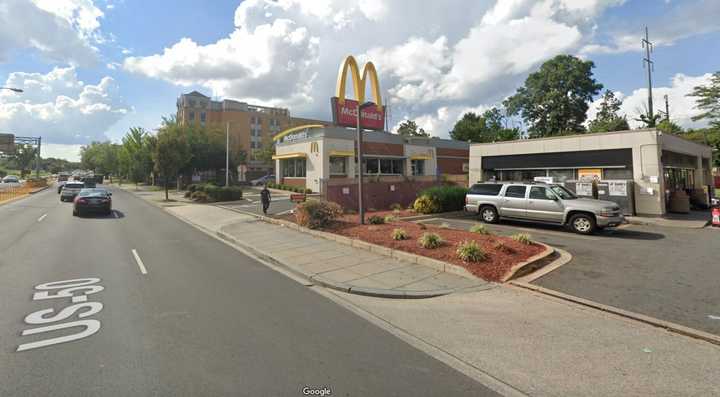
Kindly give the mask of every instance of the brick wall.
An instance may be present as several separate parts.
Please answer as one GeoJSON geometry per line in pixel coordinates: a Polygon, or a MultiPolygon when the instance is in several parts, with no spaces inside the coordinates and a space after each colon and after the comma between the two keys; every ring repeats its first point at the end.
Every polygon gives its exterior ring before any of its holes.
{"type": "Polygon", "coordinates": [[[363,155],[379,155],[400,156],[404,156],[404,150],[403,145],[399,144],[393,144],[373,142],[366,142],[364,141],[362,146],[363,148],[363,155]]]}
{"type": "MultiPolygon", "coordinates": [[[[392,204],[398,203],[404,207],[409,206],[416,198],[418,193],[427,188],[441,184],[436,181],[405,181],[401,182],[368,182],[363,184],[364,196],[364,207],[367,209],[389,209],[392,204]],[[394,186],[395,190],[391,192],[391,186],[394,186]]],[[[336,202],[346,209],[356,210],[358,206],[357,200],[358,196],[357,189],[357,184],[325,186],[325,200],[336,202]],[[348,189],[348,194],[343,194],[343,188],[348,189]]]]}
{"type": "Polygon", "coordinates": [[[304,178],[281,178],[281,184],[292,186],[302,187],[305,188],[306,186],[306,179],[304,178]]]}

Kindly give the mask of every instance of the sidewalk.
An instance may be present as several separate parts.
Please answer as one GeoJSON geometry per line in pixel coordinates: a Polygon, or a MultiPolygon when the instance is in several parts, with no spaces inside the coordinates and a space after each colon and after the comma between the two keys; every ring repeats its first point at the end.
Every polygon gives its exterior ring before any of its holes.
{"type": "Polygon", "coordinates": [[[704,211],[692,211],[687,214],[675,214],[669,213],[661,217],[643,216],[630,216],[626,217],[628,223],[642,225],[649,225],[665,227],[673,227],[695,229],[703,228],[709,224],[712,218],[710,210],[704,211]]]}
{"type": "Polygon", "coordinates": [[[353,247],[277,225],[264,222],[255,217],[212,206],[202,205],[189,205],[166,208],[173,214],[205,229],[261,257],[271,260],[308,279],[316,284],[349,293],[390,298],[424,298],[443,295],[455,292],[491,288],[495,285],[479,279],[469,279],[421,265],[402,261],[362,249],[353,247]]]}

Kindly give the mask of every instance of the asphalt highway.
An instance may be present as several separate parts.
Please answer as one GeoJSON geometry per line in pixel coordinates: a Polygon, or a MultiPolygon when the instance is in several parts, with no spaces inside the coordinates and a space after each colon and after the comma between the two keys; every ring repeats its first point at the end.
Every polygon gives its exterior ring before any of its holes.
{"type": "Polygon", "coordinates": [[[322,296],[126,192],[113,188],[114,215],[82,218],[72,217],[71,203],[61,203],[53,188],[0,208],[0,396],[301,396],[327,388],[336,396],[478,396],[495,395],[492,391],[322,296]]]}

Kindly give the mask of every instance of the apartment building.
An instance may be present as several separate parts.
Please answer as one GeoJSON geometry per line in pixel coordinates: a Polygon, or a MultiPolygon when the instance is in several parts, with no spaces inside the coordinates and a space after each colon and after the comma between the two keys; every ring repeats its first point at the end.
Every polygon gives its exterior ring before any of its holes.
{"type": "Polygon", "coordinates": [[[217,101],[196,91],[179,96],[177,103],[177,119],[180,124],[193,124],[219,127],[225,129],[229,123],[230,136],[232,144],[236,145],[235,150],[243,149],[249,154],[248,174],[272,172],[273,167],[272,161],[267,163],[256,161],[252,158],[253,151],[273,144],[273,136],[290,127],[306,124],[331,124],[328,122],[309,119],[292,117],[288,109],[260,106],[228,99],[217,101]]]}

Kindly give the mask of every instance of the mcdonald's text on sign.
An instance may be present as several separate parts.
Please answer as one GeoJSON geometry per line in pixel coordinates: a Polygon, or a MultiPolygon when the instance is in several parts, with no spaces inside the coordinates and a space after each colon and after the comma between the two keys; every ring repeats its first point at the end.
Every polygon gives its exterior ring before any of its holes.
{"type": "MultiPolygon", "coordinates": [[[[358,102],[354,100],[346,99],[342,105],[336,96],[331,99],[333,114],[333,122],[337,125],[349,127],[355,127],[357,124],[357,116],[358,102]]],[[[360,122],[361,128],[372,130],[384,130],[385,126],[385,111],[384,107],[372,106],[368,106],[363,109],[360,116],[360,122]]]]}

